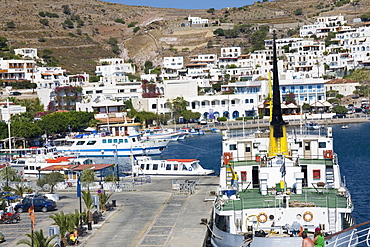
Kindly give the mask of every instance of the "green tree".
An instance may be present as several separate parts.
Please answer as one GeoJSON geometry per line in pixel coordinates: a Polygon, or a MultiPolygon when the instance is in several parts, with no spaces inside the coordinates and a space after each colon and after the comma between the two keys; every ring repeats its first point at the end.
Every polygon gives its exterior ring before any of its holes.
{"type": "Polygon", "coordinates": [[[55,242],[52,243],[52,241],[59,235],[54,235],[50,237],[45,237],[42,229],[38,230],[40,231],[34,231],[34,235],[28,233],[26,234],[25,235],[30,238],[28,239],[22,239],[17,242],[17,245],[24,244],[29,246],[40,247],[53,247],[55,244],[55,242]],[[32,237],[34,241],[33,246],[32,244],[32,237]]]}
{"type": "Polygon", "coordinates": [[[96,206],[94,205],[93,204],[93,200],[91,196],[91,193],[88,189],[88,191],[82,191],[82,198],[85,204],[87,213],[87,218],[88,222],[91,222],[93,219],[91,210],[96,206]]]}
{"type": "Polygon", "coordinates": [[[94,182],[95,174],[94,170],[92,169],[87,168],[82,171],[81,178],[81,182],[85,184],[86,186],[87,184],[88,190],[90,185],[90,184],[94,182]]]}
{"type": "Polygon", "coordinates": [[[47,184],[48,185],[50,186],[50,193],[53,194],[54,192],[54,187],[55,187],[57,183],[62,182],[65,180],[63,174],[62,174],[59,172],[51,172],[42,177],[37,180],[37,186],[42,187],[47,184]]]}
{"type": "Polygon", "coordinates": [[[177,98],[170,100],[169,101],[169,106],[172,112],[172,116],[174,117],[177,122],[178,120],[178,119],[186,109],[187,104],[186,99],[185,101],[183,97],[177,97],[177,98]]]}
{"type": "Polygon", "coordinates": [[[63,12],[63,13],[67,15],[71,15],[71,11],[69,5],[64,5],[62,6],[63,12]]]}
{"type": "Polygon", "coordinates": [[[294,13],[296,15],[303,15],[303,11],[302,8],[299,8],[295,10],[294,13]]]}
{"type": "Polygon", "coordinates": [[[366,70],[362,69],[357,69],[359,70],[354,70],[350,75],[345,77],[346,79],[350,79],[359,82],[366,82],[370,80],[370,76],[368,72],[366,70]]]}
{"type": "Polygon", "coordinates": [[[253,51],[258,50],[265,49],[264,42],[264,41],[267,37],[268,31],[268,26],[264,25],[265,26],[261,26],[259,30],[254,32],[251,36],[250,39],[250,43],[252,43],[252,49],[253,51]]]}
{"type": "Polygon", "coordinates": [[[18,173],[18,171],[17,170],[10,167],[11,166],[7,166],[0,170],[0,176],[3,181],[20,182],[22,178],[18,173]]]}
{"type": "Polygon", "coordinates": [[[0,37],[0,49],[3,50],[7,50],[8,48],[7,49],[8,45],[7,44],[8,40],[4,37],[0,37]]]}
{"type": "MultiPolygon", "coordinates": [[[[57,225],[59,227],[60,235],[59,235],[61,240],[64,244],[67,244],[66,237],[65,239],[66,234],[73,230],[73,226],[71,223],[71,222],[67,216],[68,215],[65,215],[63,211],[58,212],[60,213],[55,213],[54,215],[50,215],[49,218],[53,219],[54,221],[53,225],[57,225]]],[[[68,245],[64,245],[66,246],[68,245]]]]}
{"type": "Polygon", "coordinates": [[[49,22],[48,19],[40,19],[39,21],[42,25],[47,26],[49,26],[49,22]]]}
{"type": "Polygon", "coordinates": [[[218,36],[225,36],[225,30],[221,29],[223,28],[219,28],[215,30],[214,31],[213,33],[218,36]]]}
{"type": "Polygon", "coordinates": [[[125,21],[123,19],[118,18],[114,20],[114,21],[118,23],[125,24],[125,21]]]}
{"type": "Polygon", "coordinates": [[[187,120],[191,120],[198,119],[201,117],[201,113],[197,112],[193,112],[190,110],[186,110],[182,112],[182,117],[187,120]]]}
{"type": "Polygon", "coordinates": [[[67,29],[65,28],[73,29],[74,28],[74,24],[73,23],[70,19],[66,19],[63,24],[63,28],[64,28],[67,29]]]}
{"type": "Polygon", "coordinates": [[[15,27],[15,25],[13,21],[8,22],[6,23],[7,27],[7,28],[14,29],[15,27]]]}
{"type": "Polygon", "coordinates": [[[134,33],[137,33],[140,29],[139,25],[138,27],[137,25],[133,30],[134,33]]]}
{"type": "Polygon", "coordinates": [[[207,11],[207,13],[209,13],[213,15],[214,15],[215,11],[215,9],[213,8],[209,8],[207,11]]]}
{"type": "Polygon", "coordinates": [[[153,63],[150,61],[146,61],[144,64],[144,72],[145,74],[149,74],[150,71],[153,67],[153,63]]]}
{"type": "Polygon", "coordinates": [[[302,106],[302,110],[305,111],[310,111],[311,107],[308,103],[304,103],[302,106]]]}
{"type": "Polygon", "coordinates": [[[346,107],[338,105],[336,106],[334,106],[332,110],[332,112],[336,113],[337,114],[344,114],[348,112],[346,111],[348,111],[346,107]]]}
{"type": "Polygon", "coordinates": [[[98,195],[99,197],[100,208],[103,210],[105,210],[105,206],[110,198],[113,194],[114,193],[111,193],[107,194],[104,189],[101,194],[100,192],[98,195]]]}

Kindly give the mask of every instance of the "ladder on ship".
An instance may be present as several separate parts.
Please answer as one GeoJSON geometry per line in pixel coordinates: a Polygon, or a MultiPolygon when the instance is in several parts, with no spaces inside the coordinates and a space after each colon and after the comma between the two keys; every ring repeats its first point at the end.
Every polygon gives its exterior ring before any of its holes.
{"type": "Polygon", "coordinates": [[[330,166],[326,168],[325,176],[326,178],[326,187],[329,188],[334,188],[334,170],[332,166],[330,166]]]}
{"type": "Polygon", "coordinates": [[[230,168],[226,168],[226,182],[227,186],[231,186],[232,184],[233,179],[234,175],[233,170],[230,168]]]}
{"type": "Polygon", "coordinates": [[[336,218],[337,212],[336,208],[329,208],[328,211],[328,217],[329,227],[329,231],[334,232],[336,232],[336,224],[337,216],[336,218]]]}

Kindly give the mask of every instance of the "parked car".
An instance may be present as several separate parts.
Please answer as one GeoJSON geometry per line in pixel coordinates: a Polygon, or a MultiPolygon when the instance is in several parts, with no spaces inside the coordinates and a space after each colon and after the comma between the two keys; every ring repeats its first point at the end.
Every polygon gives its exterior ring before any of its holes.
{"type": "Polygon", "coordinates": [[[40,211],[45,212],[52,210],[55,210],[57,206],[56,202],[52,200],[39,197],[31,198],[33,197],[27,197],[22,200],[22,203],[18,204],[14,207],[14,210],[19,213],[26,212],[31,206],[33,202],[35,212],[36,211],[40,211]]]}
{"type": "Polygon", "coordinates": [[[11,93],[8,95],[17,96],[18,96],[22,94],[23,93],[21,93],[17,91],[13,92],[9,92],[11,93]]]}
{"type": "Polygon", "coordinates": [[[346,116],[346,114],[337,114],[332,116],[334,117],[332,118],[345,118],[346,116]]]}

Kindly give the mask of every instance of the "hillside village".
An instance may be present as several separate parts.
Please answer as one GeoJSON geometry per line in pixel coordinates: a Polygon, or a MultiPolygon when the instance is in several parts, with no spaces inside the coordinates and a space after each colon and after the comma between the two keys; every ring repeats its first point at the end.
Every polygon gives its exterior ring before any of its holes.
{"type": "MultiPolygon", "coordinates": [[[[96,113],[97,118],[111,118],[117,121],[124,121],[122,110],[127,100],[131,100],[133,107],[138,111],[145,111],[173,118],[172,113],[171,102],[179,98],[185,100],[187,110],[201,113],[200,119],[215,121],[222,117],[231,120],[243,117],[255,117],[266,112],[269,89],[268,79],[272,66],[272,39],[264,40],[265,49],[256,50],[248,54],[242,54],[242,48],[237,46],[219,48],[219,53],[190,55],[187,59],[181,56],[173,57],[163,57],[162,67],[154,67],[149,63],[144,74],[140,74],[140,79],[133,79],[132,75],[138,71],[133,64],[125,62],[125,58],[115,58],[101,59],[96,67],[95,75],[83,74],[67,75],[67,71],[61,67],[47,67],[40,65],[37,48],[22,48],[14,50],[15,54],[24,58],[17,60],[0,59],[0,79],[4,81],[19,81],[26,80],[36,84],[36,92],[47,111],[72,110],[96,113]],[[94,82],[90,82],[91,77],[99,78],[94,82]]],[[[345,79],[341,79],[352,71],[360,69],[367,69],[370,64],[370,24],[355,20],[357,25],[349,25],[342,15],[337,16],[317,17],[315,24],[303,25],[300,29],[300,38],[282,38],[276,40],[279,59],[280,90],[285,114],[298,114],[303,105],[308,105],[312,112],[328,112],[333,106],[327,96],[343,95],[341,96],[351,96],[364,82],[345,79]],[[317,41],[315,37],[328,38],[330,42],[317,41]]],[[[10,115],[26,111],[25,107],[10,105],[12,114],[2,109],[2,121],[8,121],[10,115]]],[[[4,96],[16,96],[25,92],[6,86],[2,92],[4,96]]],[[[205,19],[190,16],[192,22],[207,23],[205,19]]]]}

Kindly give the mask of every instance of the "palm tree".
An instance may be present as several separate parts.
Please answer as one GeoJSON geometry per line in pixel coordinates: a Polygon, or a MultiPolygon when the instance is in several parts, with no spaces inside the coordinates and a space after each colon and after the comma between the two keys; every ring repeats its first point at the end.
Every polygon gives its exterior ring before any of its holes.
{"type": "Polygon", "coordinates": [[[54,221],[53,225],[55,225],[59,226],[60,232],[60,238],[62,243],[67,244],[66,238],[65,237],[66,233],[67,233],[73,230],[74,227],[71,221],[67,215],[66,216],[62,210],[60,213],[57,213],[53,215],[50,215],[49,218],[52,218],[54,221]]]}
{"type": "Polygon", "coordinates": [[[67,215],[68,221],[69,219],[70,225],[74,228],[78,228],[80,223],[80,219],[81,215],[77,209],[75,209],[75,213],[71,213],[67,215]]]}
{"type": "Polygon", "coordinates": [[[92,209],[96,206],[94,205],[93,204],[93,199],[92,199],[90,191],[89,190],[87,191],[82,191],[82,197],[84,201],[86,207],[87,215],[88,222],[94,221],[93,220],[91,209],[92,209]]]}
{"type": "Polygon", "coordinates": [[[103,210],[105,210],[105,206],[109,199],[113,194],[114,193],[106,194],[106,193],[104,190],[102,193],[98,194],[100,203],[100,208],[103,210]]]}
{"type": "MultiPolygon", "coordinates": [[[[45,237],[41,228],[39,231],[35,231],[34,234],[34,247],[53,247],[55,243],[51,243],[51,241],[58,235],[54,235],[50,237],[45,237]]],[[[24,244],[30,246],[32,246],[32,234],[28,234],[24,234],[31,239],[22,239],[17,242],[17,245],[24,244]]]]}

